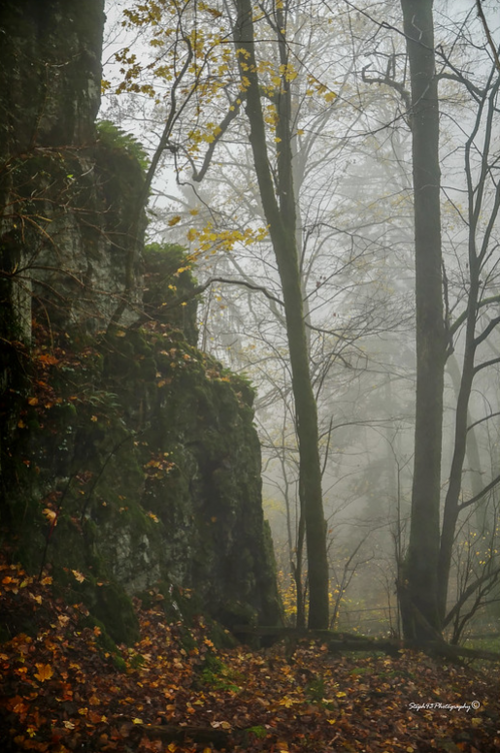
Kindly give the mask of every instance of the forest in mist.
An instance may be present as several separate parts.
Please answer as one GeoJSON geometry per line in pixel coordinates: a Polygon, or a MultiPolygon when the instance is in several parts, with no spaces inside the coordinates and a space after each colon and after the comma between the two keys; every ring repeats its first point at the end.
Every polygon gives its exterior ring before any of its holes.
{"type": "Polygon", "coordinates": [[[187,7],[160,3],[122,4],[125,21],[114,2],[109,8],[104,48],[105,93],[100,113],[139,141],[150,166],[148,237],[155,243],[176,243],[186,248],[203,293],[198,322],[200,347],[257,386],[256,418],[262,448],[265,513],[271,522],[279,569],[291,613],[308,599],[306,552],[308,491],[299,492],[304,463],[316,463],[321,477],[329,577],[330,625],[401,633],[396,596],[410,552],[417,551],[415,569],[423,559],[449,583],[438,622],[457,641],[469,620],[485,626],[498,614],[498,539],[499,341],[499,223],[498,20],[493,3],[464,2],[402,3],[306,2],[254,8],[252,37],[259,102],[250,102],[248,72],[254,60],[242,41],[234,56],[233,30],[244,5],[187,7]],[[290,341],[304,336],[317,417],[317,461],[301,456],[299,392],[290,341]],[[274,209],[296,250],[298,276],[290,305],[284,299],[285,276],[271,229],[274,209]],[[290,308],[303,309],[304,333],[291,333],[290,308]],[[411,54],[412,35],[428,55],[411,54]],[[448,537],[453,541],[446,566],[441,561],[448,537]],[[266,161],[268,176],[259,173],[259,159],[266,161]],[[254,115],[260,103],[263,134],[254,115]]]}
{"type": "Polygon", "coordinates": [[[3,753],[212,753],[499,753],[500,612],[500,23],[497,0],[1,0],[0,5],[0,748],[3,753]]]}

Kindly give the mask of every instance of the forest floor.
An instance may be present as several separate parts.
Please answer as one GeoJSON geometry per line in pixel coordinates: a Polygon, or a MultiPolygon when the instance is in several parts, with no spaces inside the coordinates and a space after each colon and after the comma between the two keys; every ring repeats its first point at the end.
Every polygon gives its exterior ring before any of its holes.
{"type": "Polygon", "coordinates": [[[429,751],[484,753],[500,750],[499,684],[497,672],[485,665],[477,669],[445,662],[402,649],[394,658],[378,655],[331,655],[321,642],[303,641],[289,650],[281,642],[267,649],[253,650],[245,646],[217,650],[202,619],[189,626],[167,622],[159,593],[148,611],[137,604],[142,639],[132,648],[110,649],[99,628],[84,626],[89,614],[83,605],[68,606],[54,596],[50,576],[37,581],[17,566],[0,563],[0,614],[12,637],[0,644],[0,748],[3,753],[23,751],[98,753],[102,752],[209,753],[213,750],[331,753],[363,751],[367,753],[425,753],[429,751]]]}

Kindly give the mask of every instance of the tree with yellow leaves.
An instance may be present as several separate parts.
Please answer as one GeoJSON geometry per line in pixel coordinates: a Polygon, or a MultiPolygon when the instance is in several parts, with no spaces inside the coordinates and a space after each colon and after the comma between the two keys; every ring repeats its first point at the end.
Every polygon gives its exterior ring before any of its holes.
{"type": "MultiPolygon", "coordinates": [[[[285,317],[299,451],[299,494],[306,532],[309,588],[309,627],[325,629],[328,625],[328,567],[322,493],[316,401],[311,380],[296,229],[296,201],[294,188],[292,140],[294,136],[291,84],[297,75],[287,39],[287,11],[280,0],[254,8],[249,0],[239,0],[231,7],[192,0],[185,1],[149,0],[126,10],[128,27],[148,30],[153,59],[145,65],[140,63],[137,54],[127,47],[119,56],[124,78],[117,90],[135,92],[154,99],[156,106],[164,110],[164,127],[150,164],[144,195],[145,201],[161,159],[167,154],[172,155],[178,175],[188,169],[193,180],[200,183],[210,166],[216,147],[244,106],[248,124],[250,145],[260,198],[279,274],[285,317]],[[254,25],[259,22],[258,36],[254,25]]],[[[201,231],[191,231],[191,240],[197,241],[203,253],[211,242],[229,250],[234,243],[262,237],[266,229],[219,233],[210,226],[201,231]]],[[[308,96],[318,95],[328,102],[335,94],[310,75],[308,96]]]]}

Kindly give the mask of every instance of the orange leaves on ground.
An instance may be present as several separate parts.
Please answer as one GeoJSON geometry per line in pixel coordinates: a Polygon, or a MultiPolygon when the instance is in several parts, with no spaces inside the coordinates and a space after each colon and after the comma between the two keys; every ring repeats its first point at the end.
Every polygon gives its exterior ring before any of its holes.
{"type": "Polygon", "coordinates": [[[4,614],[19,614],[38,631],[34,638],[11,629],[12,638],[0,647],[0,728],[7,731],[9,749],[66,752],[81,749],[99,752],[206,753],[221,748],[217,743],[181,735],[175,739],[154,735],[154,729],[196,729],[225,737],[233,753],[331,753],[335,751],[355,751],[401,753],[460,751],[464,753],[494,753],[498,704],[496,678],[460,667],[452,667],[405,650],[395,659],[331,656],[324,646],[306,641],[298,645],[291,660],[281,644],[256,652],[242,646],[218,651],[212,642],[201,619],[186,625],[180,613],[169,623],[157,591],[151,591],[152,609],[138,611],[141,625],[141,641],[112,658],[100,644],[99,628],[89,626],[87,608],[76,605],[69,607],[51,597],[49,575],[38,582],[18,567],[0,563],[1,605],[4,614]],[[472,712],[438,708],[438,703],[456,705],[477,699],[481,705],[472,712]],[[434,704],[434,708],[414,708],[419,704],[434,704]]]}
{"type": "Polygon", "coordinates": [[[17,695],[7,700],[6,705],[8,709],[21,717],[25,718],[24,717],[29,709],[29,704],[20,696],[17,695]]]}

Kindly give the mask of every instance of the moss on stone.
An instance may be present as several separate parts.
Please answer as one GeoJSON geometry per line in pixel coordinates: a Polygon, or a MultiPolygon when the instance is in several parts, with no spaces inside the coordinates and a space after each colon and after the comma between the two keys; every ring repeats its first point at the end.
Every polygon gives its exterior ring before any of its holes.
{"type": "Polygon", "coordinates": [[[189,256],[179,246],[151,244],[141,253],[136,253],[146,222],[138,209],[143,199],[145,163],[139,145],[110,124],[100,125],[100,138],[94,142],[94,117],[99,98],[94,87],[100,73],[98,56],[102,19],[102,0],[67,3],[63,21],[54,23],[54,4],[46,17],[35,12],[36,0],[27,0],[34,13],[32,26],[19,34],[19,5],[9,0],[3,13],[10,31],[0,54],[7,73],[0,84],[6,118],[0,124],[0,152],[11,159],[8,183],[0,177],[0,201],[15,191],[18,214],[40,214],[39,226],[21,232],[5,214],[0,253],[10,276],[22,259],[37,254],[37,269],[32,271],[33,300],[27,294],[22,315],[12,280],[0,281],[0,334],[11,346],[0,375],[2,390],[1,465],[5,469],[0,504],[0,524],[14,554],[34,573],[46,564],[67,599],[82,599],[114,641],[132,642],[138,634],[129,594],[151,590],[159,581],[173,586],[176,597],[168,602],[167,617],[176,621],[175,602],[187,622],[198,609],[229,625],[234,619],[270,623],[280,620],[272,558],[262,517],[259,444],[252,422],[253,390],[246,379],[233,375],[196,348],[196,285],[189,256]],[[46,90],[39,84],[59,33],[69,62],[50,91],[34,149],[31,140],[46,90]],[[132,275],[137,290],[125,326],[103,335],[122,292],[131,248],[135,254],[132,275]],[[57,526],[51,530],[46,514],[57,513],[57,526]],[[36,62],[27,78],[21,60],[36,62]],[[31,312],[38,318],[30,335],[31,312]],[[32,81],[24,90],[17,86],[20,81],[32,81]],[[133,320],[142,305],[144,317],[133,320]],[[72,571],[84,574],[80,584],[72,571]],[[37,211],[43,204],[47,219],[37,211]]]}

